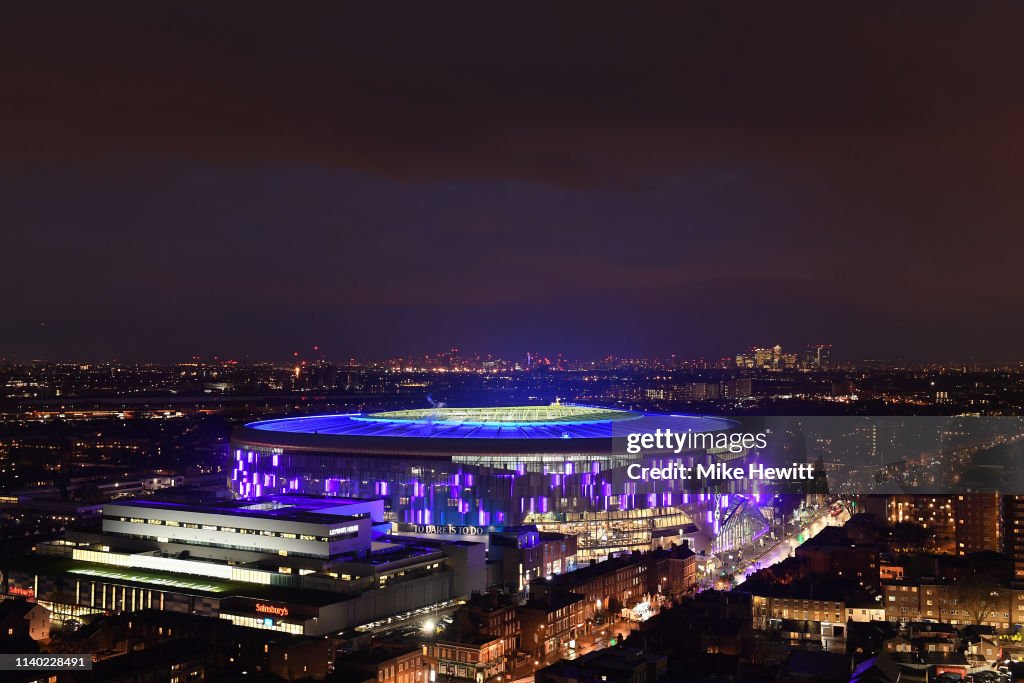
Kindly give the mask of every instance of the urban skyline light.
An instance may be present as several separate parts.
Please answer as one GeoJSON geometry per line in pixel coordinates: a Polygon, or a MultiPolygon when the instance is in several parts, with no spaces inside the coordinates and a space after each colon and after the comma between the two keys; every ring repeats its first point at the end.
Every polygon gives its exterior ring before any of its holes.
{"type": "Polygon", "coordinates": [[[1023,196],[1024,4],[686,3],[490,4],[250,3],[18,3],[6,7],[0,27],[4,106],[0,110],[0,672],[10,683],[1017,683],[1024,680],[1024,377],[1023,196]]]}

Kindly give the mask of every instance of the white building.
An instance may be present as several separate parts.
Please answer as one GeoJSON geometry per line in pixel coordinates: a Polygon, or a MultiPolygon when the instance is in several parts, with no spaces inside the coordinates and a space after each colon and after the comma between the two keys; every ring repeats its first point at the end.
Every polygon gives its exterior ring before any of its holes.
{"type": "Polygon", "coordinates": [[[0,587],[5,595],[34,599],[54,609],[56,619],[76,618],[87,613],[157,609],[218,616],[246,626],[318,636],[462,599],[485,588],[485,545],[462,541],[450,542],[388,536],[391,524],[383,522],[383,502],[293,495],[195,505],[144,500],[104,504],[101,533],[69,532],[64,539],[39,545],[37,554],[11,566],[0,587]]]}

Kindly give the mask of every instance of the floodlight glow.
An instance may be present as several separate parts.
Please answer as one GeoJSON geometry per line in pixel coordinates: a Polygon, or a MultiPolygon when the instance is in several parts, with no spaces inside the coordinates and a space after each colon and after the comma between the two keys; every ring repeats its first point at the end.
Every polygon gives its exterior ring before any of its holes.
{"type": "Polygon", "coordinates": [[[85,575],[117,580],[138,582],[177,588],[181,588],[211,592],[224,592],[225,588],[219,585],[147,575],[115,571],[114,570],[84,569],[70,569],[69,573],[85,575]]]}

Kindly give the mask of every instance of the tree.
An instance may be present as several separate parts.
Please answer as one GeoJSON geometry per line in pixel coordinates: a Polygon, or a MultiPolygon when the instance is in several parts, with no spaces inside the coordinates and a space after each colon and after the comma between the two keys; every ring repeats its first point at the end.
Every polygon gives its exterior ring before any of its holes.
{"type": "Polygon", "coordinates": [[[921,525],[909,522],[899,522],[892,527],[891,538],[893,545],[907,551],[927,550],[932,546],[934,539],[934,531],[921,525]]]}
{"type": "Polygon", "coordinates": [[[956,603],[960,613],[968,617],[975,624],[979,625],[991,620],[996,615],[1007,611],[1007,605],[1008,597],[1000,586],[991,580],[984,577],[975,576],[968,580],[958,582],[955,589],[956,603]]]}

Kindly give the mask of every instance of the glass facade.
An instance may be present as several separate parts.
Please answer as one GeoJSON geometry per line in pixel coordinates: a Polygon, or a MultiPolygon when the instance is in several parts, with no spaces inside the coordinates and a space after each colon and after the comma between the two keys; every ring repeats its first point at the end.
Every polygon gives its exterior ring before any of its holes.
{"type": "MultiPolygon", "coordinates": [[[[620,551],[649,549],[655,529],[680,528],[693,524],[713,537],[720,515],[713,514],[723,496],[692,488],[693,482],[678,480],[631,480],[625,469],[637,459],[633,456],[596,456],[587,454],[453,455],[449,458],[353,455],[296,451],[277,447],[253,446],[236,441],[231,451],[232,465],[229,486],[236,495],[243,498],[283,493],[293,493],[360,498],[383,498],[386,518],[414,533],[426,534],[483,535],[492,530],[524,524],[538,524],[544,529],[577,535],[580,540],[580,562],[620,551]]],[[[711,456],[691,454],[690,459],[706,460],[711,456]]]]}
{"type": "Polygon", "coordinates": [[[232,441],[229,488],[240,498],[293,493],[384,500],[386,521],[394,522],[402,533],[473,536],[528,523],[579,537],[579,561],[598,559],[617,552],[650,549],[656,532],[678,529],[695,538],[698,531],[710,539],[716,537],[728,500],[721,482],[713,492],[697,479],[630,478],[628,468],[640,462],[645,467],[710,465],[724,459],[739,460],[746,456],[693,447],[672,456],[640,456],[618,452],[615,426],[628,430],[661,427],[697,433],[718,432],[732,428],[728,420],[690,416],[649,414],[557,404],[538,407],[457,409],[445,408],[384,413],[310,416],[252,423],[235,431],[232,441]]]}

